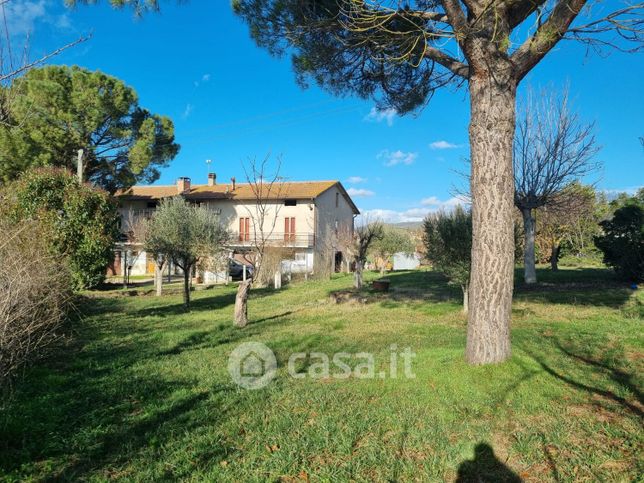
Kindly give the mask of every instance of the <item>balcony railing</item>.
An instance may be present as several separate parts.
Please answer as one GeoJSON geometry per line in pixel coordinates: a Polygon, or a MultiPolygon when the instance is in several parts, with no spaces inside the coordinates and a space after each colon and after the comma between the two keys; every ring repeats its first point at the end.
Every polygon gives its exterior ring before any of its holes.
{"type": "MultiPolygon", "coordinates": [[[[276,246],[306,248],[315,246],[315,235],[312,233],[293,233],[275,232],[264,236],[264,240],[268,246],[276,246]]],[[[231,246],[245,246],[252,247],[261,242],[261,238],[258,234],[256,238],[253,233],[237,233],[232,234],[231,241],[231,246]]]]}

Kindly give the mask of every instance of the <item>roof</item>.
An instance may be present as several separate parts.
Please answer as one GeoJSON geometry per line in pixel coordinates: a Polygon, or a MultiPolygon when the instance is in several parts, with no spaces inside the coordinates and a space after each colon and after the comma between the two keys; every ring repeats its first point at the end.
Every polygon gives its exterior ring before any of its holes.
{"type": "MultiPolygon", "coordinates": [[[[304,182],[285,182],[274,185],[268,194],[267,199],[281,200],[286,199],[302,199],[307,200],[316,198],[329,189],[337,185],[338,188],[352,208],[355,214],[360,214],[358,209],[342,185],[339,181],[306,181],[304,182]]],[[[190,190],[181,194],[188,200],[204,200],[217,199],[239,201],[256,199],[253,186],[247,183],[239,183],[232,191],[232,185],[228,184],[202,185],[191,185],[190,190]]],[[[116,196],[124,200],[152,201],[179,195],[176,185],[154,186],[140,186],[136,185],[126,190],[117,192],[116,196]]]]}

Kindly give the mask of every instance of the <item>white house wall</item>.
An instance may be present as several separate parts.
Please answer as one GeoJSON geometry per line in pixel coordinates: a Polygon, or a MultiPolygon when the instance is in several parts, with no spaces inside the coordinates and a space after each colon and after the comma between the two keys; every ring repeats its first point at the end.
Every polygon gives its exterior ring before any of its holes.
{"type": "Polygon", "coordinates": [[[315,201],[316,209],[316,256],[325,260],[325,262],[332,263],[333,258],[338,250],[338,240],[337,233],[341,233],[352,232],[353,228],[354,217],[353,208],[342,192],[337,186],[334,186],[317,197],[315,201]],[[338,201],[336,208],[336,196],[338,201]]]}

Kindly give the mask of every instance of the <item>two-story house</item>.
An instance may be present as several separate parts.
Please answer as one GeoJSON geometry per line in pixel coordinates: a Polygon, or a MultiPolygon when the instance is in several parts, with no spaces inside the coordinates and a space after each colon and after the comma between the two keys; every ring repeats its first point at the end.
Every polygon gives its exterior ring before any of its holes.
{"type": "MultiPolygon", "coordinates": [[[[340,181],[278,182],[262,190],[262,186],[238,183],[233,179],[227,183],[218,183],[215,174],[210,173],[207,184],[194,185],[189,178],[179,178],[174,186],[135,186],[117,194],[119,199],[122,231],[127,232],[127,227],[136,224],[136,219],[150,216],[163,198],[181,196],[186,200],[214,210],[232,235],[229,246],[230,256],[240,259],[248,259],[260,239],[265,241],[268,247],[280,247],[280,252],[297,271],[313,273],[317,270],[338,267],[347,260],[339,247],[338,236],[353,231],[354,217],[360,213],[340,181]],[[263,229],[259,228],[263,219],[263,229]]],[[[113,275],[122,275],[125,263],[131,267],[131,276],[154,272],[154,260],[143,251],[142,247],[128,239],[124,234],[123,241],[116,247],[114,263],[110,270],[113,275]]]]}

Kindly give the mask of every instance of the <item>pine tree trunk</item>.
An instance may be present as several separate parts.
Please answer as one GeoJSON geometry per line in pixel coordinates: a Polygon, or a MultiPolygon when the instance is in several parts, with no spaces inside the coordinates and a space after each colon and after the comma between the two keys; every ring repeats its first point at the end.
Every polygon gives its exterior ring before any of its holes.
{"type": "Polygon", "coordinates": [[[234,312],[234,325],[239,328],[243,328],[248,324],[247,305],[251,282],[251,280],[247,280],[240,283],[236,296],[234,312]]]}
{"type": "Polygon", "coordinates": [[[535,241],[536,221],[532,214],[532,210],[528,208],[523,208],[522,212],[524,228],[524,279],[526,284],[532,284],[536,283],[535,250],[535,241]]]}
{"type": "MultiPolygon", "coordinates": [[[[514,205],[513,144],[515,123],[516,82],[510,77],[511,66],[490,65],[488,70],[495,75],[488,74],[485,69],[475,70],[470,80],[471,112],[470,126],[472,215],[473,225],[472,257],[466,353],[466,360],[472,364],[499,363],[511,356],[510,325],[514,269],[514,237],[513,214],[514,205]]],[[[489,60],[497,65],[502,62],[489,60]]]]}

